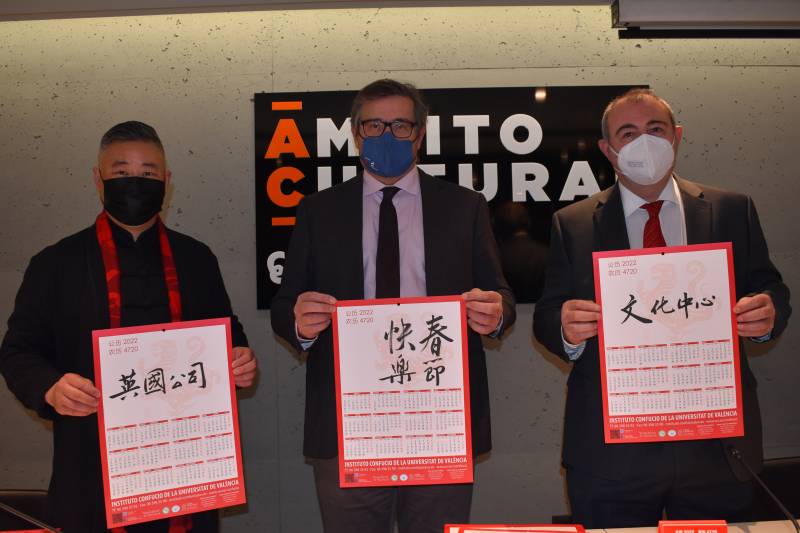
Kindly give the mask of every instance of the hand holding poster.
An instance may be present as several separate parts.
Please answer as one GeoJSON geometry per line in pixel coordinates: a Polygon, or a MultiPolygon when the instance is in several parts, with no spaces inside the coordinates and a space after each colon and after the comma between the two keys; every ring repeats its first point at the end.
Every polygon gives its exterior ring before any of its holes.
{"type": "Polygon", "coordinates": [[[468,483],[473,481],[470,418],[467,338],[465,306],[460,296],[338,302],[333,322],[337,400],[340,487],[352,487],[468,483]]]}
{"type": "Polygon", "coordinates": [[[245,500],[235,389],[230,368],[231,354],[230,320],[227,318],[93,331],[96,385],[101,393],[98,416],[107,524],[110,528],[240,504],[245,500]]]}
{"type": "Polygon", "coordinates": [[[689,246],[593,253],[596,297],[602,308],[599,337],[605,433],[605,443],[616,443],[706,439],[743,436],[743,427],[738,340],[735,315],[732,310],[735,300],[731,243],[689,246]]]}

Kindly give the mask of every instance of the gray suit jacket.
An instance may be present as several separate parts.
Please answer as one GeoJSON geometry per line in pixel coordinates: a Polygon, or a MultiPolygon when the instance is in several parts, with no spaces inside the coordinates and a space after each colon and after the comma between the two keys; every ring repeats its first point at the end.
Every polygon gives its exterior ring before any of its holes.
{"type": "MultiPolygon", "coordinates": [[[[589,198],[558,211],[553,218],[550,255],[544,292],[535,309],[533,327],[535,337],[553,353],[568,361],[562,342],[560,313],[563,302],[570,299],[595,300],[592,252],[627,249],[629,245],[619,189],[616,185],[589,198]]],[[[764,292],[772,297],[777,313],[773,337],[777,337],[785,328],[790,314],[789,291],[769,257],[768,250],[752,200],[746,196],[677,178],[684,207],[688,244],[732,241],[737,300],[748,294],[764,292]]],[[[588,340],[582,356],[574,363],[569,377],[564,433],[563,460],[565,467],[575,467],[609,479],[625,479],[636,474],[637,468],[648,461],[653,447],[672,445],[668,443],[623,444],[606,445],[604,441],[598,341],[597,337],[588,340]]],[[[710,441],[707,445],[720,447],[737,476],[744,479],[747,472],[726,453],[723,446],[736,446],[753,468],[760,469],[762,461],[761,421],[756,392],[756,381],[748,365],[744,342],[740,341],[745,437],[710,441]]]]}

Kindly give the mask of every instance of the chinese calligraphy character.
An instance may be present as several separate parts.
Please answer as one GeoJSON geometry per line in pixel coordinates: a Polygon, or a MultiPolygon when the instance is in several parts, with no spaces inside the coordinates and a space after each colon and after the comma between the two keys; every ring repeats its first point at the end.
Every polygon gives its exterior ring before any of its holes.
{"type": "MultiPolygon", "coordinates": [[[[435,385],[438,386],[440,382],[440,375],[446,370],[445,366],[440,364],[436,366],[430,366],[425,368],[426,378],[426,382],[430,382],[435,380],[435,385]]],[[[425,361],[424,364],[426,365],[437,362],[443,359],[440,357],[429,361],[425,361]]]]}
{"type": "Polygon", "coordinates": [[[674,308],[669,309],[665,308],[669,301],[662,296],[660,301],[656,300],[651,310],[651,314],[656,315],[660,311],[665,314],[669,314],[675,312],[674,308]]]}
{"type": "Polygon", "coordinates": [[[197,367],[194,369],[189,371],[189,384],[198,384],[198,370],[201,381],[200,379],[200,384],[197,388],[206,388],[206,380],[204,372],[204,367],[202,362],[197,362],[190,365],[192,367],[197,367]]]}
{"type": "Polygon", "coordinates": [[[145,382],[145,394],[147,395],[159,391],[166,394],[166,391],[163,368],[157,368],[152,370],[146,375],[145,382]]]}
{"type": "MultiPolygon", "coordinates": [[[[389,350],[392,355],[395,350],[394,345],[396,340],[397,348],[395,349],[399,351],[405,349],[406,339],[412,332],[411,324],[406,322],[401,318],[400,324],[402,330],[394,324],[394,320],[390,321],[390,326],[388,331],[384,333],[384,340],[389,340],[389,350]],[[394,334],[399,334],[395,340],[394,338],[394,334]]],[[[414,344],[409,341],[408,345],[412,351],[416,350],[414,344]]]]}
{"type": "Polygon", "coordinates": [[[121,391],[114,395],[110,396],[110,398],[115,399],[119,397],[122,400],[124,400],[127,394],[131,392],[134,393],[134,397],[138,396],[138,392],[134,392],[141,388],[136,384],[135,378],[136,372],[131,368],[131,373],[127,375],[123,373],[118,381],[120,381],[122,386],[122,391],[121,391]]]}
{"type": "Polygon", "coordinates": [[[436,316],[432,315],[430,320],[426,321],[426,325],[428,326],[428,336],[422,339],[420,342],[423,346],[423,350],[428,347],[430,341],[430,352],[437,357],[440,355],[441,345],[442,339],[452,343],[452,339],[446,336],[443,332],[449,326],[438,323],[444,316],[436,316]]]}
{"type": "Polygon", "coordinates": [[[629,294],[630,300],[627,305],[620,310],[626,313],[625,317],[621,323],[625,323],[628,319],[632,317],[641,322],[647,324],[652,322],[652,320],[636,315],[633,311],[633,307],[637,302],[633,294],[629,294]]]}
{"type": "Polygon", "coordinates": [[[689,307],[694,303],[694,299],[685,292],[684,292],[682,298],[679,298],[677,305],[679,309],[683,309],[685,313],[685,318],[689,319],[688,318],[689,307]]]}
{"type": "Polygon", "coordinates": [[[714,301],[716,298],[715,294],[714,296],[713,294],[710,301],[707,297],[703,297],[700,302],[700,305],[706,307],[714,305],[714,301]]]}
{"type": "Polygon", "coordinates": [[[409,371],[411,364],[401,356],[396,364],[391,364],[393,374],[379,379],[382,381],[388,380],[392,383],[395,383],[395,379],[397,379],[399,384],[404,384],[406,380],[410,382],[411,380],[411,376],[417,372],[409,371]]]}

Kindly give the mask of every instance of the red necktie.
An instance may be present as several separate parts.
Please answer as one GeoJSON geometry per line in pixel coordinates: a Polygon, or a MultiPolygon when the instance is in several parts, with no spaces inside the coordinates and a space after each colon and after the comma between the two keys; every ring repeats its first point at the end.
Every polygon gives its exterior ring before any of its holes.
{"type": "Polygon", "coordinates": [[[643,240],[643,248],[658,247],[662,247],[666,246],[665,240],[662,232],[659,217],[659,213],[664,201],[660,200],[642,205],[641,208],[647,210],[649,217],[644,227],[643,240]]]}

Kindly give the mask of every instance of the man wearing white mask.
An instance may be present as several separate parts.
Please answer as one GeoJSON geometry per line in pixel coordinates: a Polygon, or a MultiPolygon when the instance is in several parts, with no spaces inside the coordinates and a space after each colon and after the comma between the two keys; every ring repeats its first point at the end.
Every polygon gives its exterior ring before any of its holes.
{"type": "Polygon", "coordinates": [[[781,334],[790,315],[789,292],[770,258],[754,205],[749,197],[684,180],[673,173],[675,155],[683,134],[668,103],[647,89],[634,89],[610,102],[603,115],[600,148],[615,168],[618,180],[615,186],[558,211],[553,218],[549,264],[544,292],[535,309],[533,325],[535,337],[551,351],[573,365],[568,382],[563,455],[573,519],[589,528],[655,526],[664,513],[671,519],[723,518],[732,521],[745,520],[753,498],[753,487],[746,470],[730,452],[736,448],[749,466],[758,471],[762,462],[761,424],[755,382],[744,351],[744,339],[765,343],[781,334]],[[740,344],[745,435],[741,438],[687,441],[664,443],[604,444],[601,385],[597,332],[602,309],[595,301],[592,260],[592,251],[680,245],[732,241],[737,300],[733,309],[737,319],[740,344]]]}

